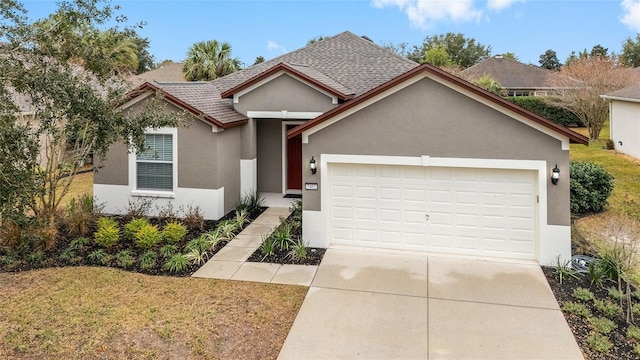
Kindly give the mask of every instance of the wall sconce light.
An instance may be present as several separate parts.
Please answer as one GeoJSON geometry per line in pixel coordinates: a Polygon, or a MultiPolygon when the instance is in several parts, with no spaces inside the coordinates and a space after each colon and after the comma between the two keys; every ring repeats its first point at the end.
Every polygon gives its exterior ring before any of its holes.
{"type": "Polygon", "coordinates": [[[622,141],[618,141],[619,145],[622,146],[623,145],[622,141]]]}
{"type": "Polygon", "coordinates": [[[309,163],[310,169],[312,174],[316,174],[317,168],[316,161],[313,156],[312,157],[309,163]]]}
{"type": "Polygon", "coordinates": [[[554,168],[552,170],[551,181],[553,185],[557,185],[558,181],[560,177],[560,170],[557,166],[557,163],[554,168]]]}

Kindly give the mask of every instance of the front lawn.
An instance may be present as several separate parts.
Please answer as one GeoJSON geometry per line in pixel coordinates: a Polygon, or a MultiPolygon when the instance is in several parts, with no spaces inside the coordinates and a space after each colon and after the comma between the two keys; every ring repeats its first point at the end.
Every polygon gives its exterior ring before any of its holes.
{"type": "Polygon", "coordinates": [[[110,268],[82,267],[66,267],[15,273],[0,273],[0,358],[59,359],[97,358],[104,359],[187,359],[237,359],[242,358],[275,359],[307,292],[307,287],[204,279],[149,276],[110,268]]]}

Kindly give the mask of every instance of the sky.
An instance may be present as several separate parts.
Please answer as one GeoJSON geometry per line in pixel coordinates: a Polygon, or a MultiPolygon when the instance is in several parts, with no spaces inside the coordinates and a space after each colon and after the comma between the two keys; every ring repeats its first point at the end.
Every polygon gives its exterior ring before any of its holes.
{"type": "MultiPolygon", "coordinates": [[[[549,49],[556,51],[559,60],[563,63],[572,51],[590,50],[595,45],[599,44],[611,52],[620,54],[624,40],[628,38],[635,40],[640,31],[640,0],[344,0],[313,1],[309,0],[201,0],[197,1],[161,0],[112,0],[111,4],[121,5],[120,14],[126,15],[131,23],[144,21],[147,25],[138,33],[150,40],[150,50],[156,61],[169,60],[180,61],[185,58],[189,48],[195,42],[214,39],[231,43],[233,57],[238,57],[245,66],[252,65],[257,55],[269,59],[305,46],[308,40],[317,36],[331,36],[346,31],[361,35],[365,35],[377,43],[406,43],[411,47],[422,44],[424,37],[452,32],[462,34],[485,46],[490,46],[492,55],[513,52],[521,62],[538,65],[539,56],[549,49]]],[[[45,0],[22,1],[31,19],[45,17],[56,8],[56,2],[45,0]]]]}

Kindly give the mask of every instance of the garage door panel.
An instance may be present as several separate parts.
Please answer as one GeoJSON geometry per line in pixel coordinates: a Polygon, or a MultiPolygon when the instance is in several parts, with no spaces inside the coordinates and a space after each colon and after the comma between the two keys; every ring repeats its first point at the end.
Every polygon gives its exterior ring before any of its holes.
{"type": "Polygon", "coordinates": [[[536,178],[533,171],[445,168],[438,167],[330,164],[328,171],[331,209],[330,228],[333,243],[386,248],[392,248],[504,257],[535,259],[536,220],[535,215],[535,190],[536,178]]]}

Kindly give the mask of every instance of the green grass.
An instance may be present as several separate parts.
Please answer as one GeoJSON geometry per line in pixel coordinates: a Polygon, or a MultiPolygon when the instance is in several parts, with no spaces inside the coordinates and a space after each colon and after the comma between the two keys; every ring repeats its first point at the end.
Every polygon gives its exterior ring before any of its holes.
{"type": "MultiPolygon", "coordinates": [[[[609,123],[606,122],[601,132],[600,139],[596,141],[592,141],[589,146],[574,144],[570,144],[570,159],[573,161],[589,161],[604,166],[614,177],[614,189],[608,201],[606,212],[613,214],[627,215],[640,220],[640,162],[626,155],[609,150],[606,150],[605,142],[609,137],[609,123]]],[[[588,134],[586,128],[573,129],[582,134],[588,134]]]]}

